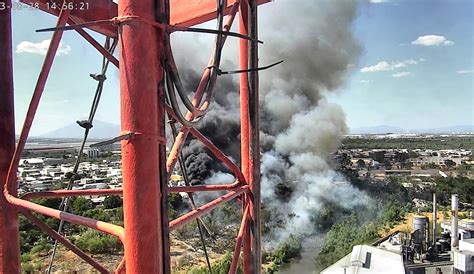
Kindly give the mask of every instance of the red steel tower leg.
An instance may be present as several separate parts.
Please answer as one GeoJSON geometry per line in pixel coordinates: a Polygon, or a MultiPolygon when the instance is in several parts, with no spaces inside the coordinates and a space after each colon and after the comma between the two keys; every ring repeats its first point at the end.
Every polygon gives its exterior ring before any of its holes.
{"type": "MultiPolygon", "coordinates": [[[[260,131],[259,122],[260,118],[259,111],[259,83],[258,70],[250,71],[249,79],[250,101],[249,99],[250,133],[250,155],[251,159],[250,164],[251,176],[250,185],[253,210],[251,215],[253,220],[252,233],[252,246],[253,268],[253,273],[257,274],[261,273],[262,258],[261,237],[261,194],[260,171],[260,131]]],[[[258,24],[257,19],[258,9],[258,4],[256,0],[249,0],[249,36],[258,40],[258,24]]],[[[255,41],[251,41],[249,51],[249,66],[254,69],[258,67],[258,43],[255,41]]]]}
{"type": "MultiPolygon", "coordinates": [[[[250,182],[250,127],[249,104],[249,82],[248,73],[242,73],[240,76],[240,100],[241,122],[241,168],[247,182],[250,182]]],[[[251,273],[252,262],[251,251],[250,225],[244,227],[243,236],[243,269],[244,273],[251,273]]],[[[248,14],[249,6],[247,0],[243,0],[240,5],[239,28],[239,32],[244,35],[248,36],[248,14]]],[[[248,69],[249,60],[248,47],[248,40],[240,39],[239,44],[239,68],[243,70],[248,69]]],[[[242,210],[244,211],[250,202],[250,196],[246,195],[242,210]]]]}
{"type": "MultiPolygon", "coordinates": [[[[11,17],[11,10],[7,8],[0,11],[0,104],[0,190],[4,191],[4,183],[6,179],[9,167],[9,162],[15,150],[15,134],[14,111],[14,96],[13,79],[12,56],[12,40],[11,17]]],[[[20,273],[19,246],[19,232],[18,215],[17,211],[6,202],[4,195],[0,195],[0,273],[20,273]]],[[[17,191],[15,183],[11,182],[9,192],[15,195],[17,191]]],[[[11,0],[4,1],[6,6],[11,6],[11,0]]]]}
{"type": "MultiPolygon", "coordinates": [[[[240,77],[241,130],[241,160],[243,173],[250,186],[250,191],[245,200],[249,205],[250,211],[251,225],[246,227],[243,236],[243,267],[244,273],[261,273],[261,238],[260,215],[260,157],[259,134],[259,107],[258,74],[257,70],[249,73],[242,73],[240,77]]],[[[243,0],[241,4],[240,15],[240,26],[239,30],[241,34],[247,35],[253,38],[257,38],[257,2],[254,0],[243,0]]],[[[240,69],[258,68],[258,46],[257,42],[250,42],[246,40],[240,40],[240,69]]]]}
{"type": "MultiPolygon", "coordinates": [[[[160,54],[164,48],[165,35],[170,35],[161,29],[158,32],[158,43],[156,56],[159,57],[157,76],[159,82],[158,87],[158,96],[157,101],[158,107],[157,112],[158,134],[161,138],[159,145],[158,155],[159,167],[159,175],[158,180],[160,188],[160,195],[158,198],[161,203],[161,225],[162,251],[162,265],[163,273],[167,274],[171,273],[170,254],[170,228],[168,212],[168,183],[169,175],[167,171],[166,138],[166,134],[165,127],[166,123],[165,118],[165,97],[166,99],[164,84],[164,70],[162,66],[163,62],[164,54],[160,54]]],[[[170,18],[170,5],[169,0],[157,0],[158,5],[156,8],[156,20],[161,23],[169,24],[170,18]]]]}
{"type": "Polygon", "coordinates": [[[167,272],[164,265],[163,252],[164,237],[162,227],[161,185],[165,183],[163,173],[165,163],[159,155],[160,148],[165,137],[159,125],[164,122],[164,109],[162,104],[158,104],[158,88],[163,72],[158,59],[163,48],[161,43],[164,33],[157,28],[143,21],[156,21],[155,11],[164,7],[165,0],[120,0],[118,7],[118,16],[137,16],[141,19],[122,24],[119,30],[121,50],[119,55],[120,61],[121,117],[122,132],[136,132],[136,138],[122,142],[123,187],[124,195],[125,259],[127,273],[162,273],[167,272]]]}

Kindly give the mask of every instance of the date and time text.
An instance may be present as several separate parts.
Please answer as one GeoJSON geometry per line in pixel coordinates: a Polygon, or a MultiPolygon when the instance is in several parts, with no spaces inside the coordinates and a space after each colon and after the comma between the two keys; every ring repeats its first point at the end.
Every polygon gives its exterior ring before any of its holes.
{"type": "Polygon", "coordinates": [[[88,1],[72,2],[57,3],[52,1],[44,2],[38,2],[22,3],[14,1],[8,4],[4,1],[0,0],[0,11],[9,9],[14,10],[29,10],[40,9],[40,7],[45,8],[49,10],[90,10],[90,5],[88,1]]]}

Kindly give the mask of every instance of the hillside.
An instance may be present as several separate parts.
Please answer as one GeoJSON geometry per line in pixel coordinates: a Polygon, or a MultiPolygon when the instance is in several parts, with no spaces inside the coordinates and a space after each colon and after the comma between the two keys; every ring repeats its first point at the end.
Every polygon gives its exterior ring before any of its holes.
{"type": "Polygon", "coordinates": [[[441,134],[464,133],[474,133],[474,125],[458,125],[446,127],[432,128],[423,128],[407,129],[399,127],[384,125],[379,125],[380,126],[350,128],[350,134],[384,134],[388,133],[401,134],[441,134]]]}
{"type": "MultiPolygon", "coordinates": [[[[120,127],[119,125],[101,121],[94,121],[93,127],[90,131],[89,138],[94,139],[103,139],[112,138],[118,136],[120,131],[120,127]]],[[[66,138],[75,138],[79,139],[83,138],[84,129],[75,122],[47,133],[36,137],[47,138],[59,138],[57,139],[66,138]]]]}

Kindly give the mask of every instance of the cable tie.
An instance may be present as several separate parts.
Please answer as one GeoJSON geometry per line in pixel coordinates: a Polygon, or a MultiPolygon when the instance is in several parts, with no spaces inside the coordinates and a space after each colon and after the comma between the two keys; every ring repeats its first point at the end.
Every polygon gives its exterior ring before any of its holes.
{"type": "Polygon", "coordinates": [[[166,138],[160,135],[156,134],[141,132],[135,132],[135,135],[143,135],[150,136],[154,137],[158,139],[158,143],[165,144],[166,144],[166,138]]]}
{"type": "Polygon", "coordinates": [[[215,65],[210,65],[205,68],[210,70],[214,69],[216,70],[218,75],[219,75],[221,71],[219,67],[215,65]]]}
{"type": "Polygon", "coordinates": [[[127,132],[111,139],[96,143],[90,145],[90,147],[99,147],[109,145],[123,140],[127,140],[132,139],[135,135],[135,133],[133,132],[127,132]]]}
{"type": "Polygon", "coordinates": [[[103,82],[107,79],[106,75],[102,74],[101,74],[95,73],[97,74],[90,74],[89,76],[95,80],[99,82],[103,82]]]}
{"type": "Polygon", "coordinates": [[[80,126],[85,129],[91,129],[93,127],[92,123],[88,120],[79,120],[75,122],[80,126]]]}
{"type": "Polygon", "coordinates": [[[112,24],[117,25],[118,25],[131,21],[137,21],[145,23],[158,28],[163,29],[167,28],[169,25],[161,23],[151,20],[141,17],[134,15],[126,15],[128,16],[115,17],[111,19],[112,24]]]}

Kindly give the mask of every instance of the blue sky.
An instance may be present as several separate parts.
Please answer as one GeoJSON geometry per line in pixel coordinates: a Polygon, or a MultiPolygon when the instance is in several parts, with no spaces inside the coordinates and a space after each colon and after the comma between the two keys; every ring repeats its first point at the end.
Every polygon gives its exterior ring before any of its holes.
{"type": "MultiPolygon", "coordinates": [[[[440,127],[467,124],[474,124],[474,29],[474,0],[373,0],[369,2],[361,2],[353,28],[355,36],[363,47],[363,52],[359,62],[352,67],[347,83],[334,95],[329,96],[329,100],[340,104],[346,114],[348,126],[352,128],[364,126],[389,125],[402,127],[407,129],[440,127]]],[[[66,32],[61,45],[61,54],[57,56],[30,135],[40,135],[87,116],[96,84],[88,75],[99,71],[101,58],[90,45],[85,42],[74,32],[66,32]]],[[[16,118],[17,130],[21,127],[42,62],[46,42],[40,43],[50,38],[51,33],[35,33],[34,29],[55,26],[55,18],[41,12],[26,10],[14,10],[14,59],[16,118]]],[[[119,122],[118,71],[111,65],[103,97],[96,118],[100,120],[115,123],[119,122]]],[[[96,35],[100,42],[104,39],[96,35]]]]}
{"type": "MultiPolygon", "coordinates": [[[[87,117],[96,88],[97,82],[89,77],[89,73],[99,73],[101,66],[101,58],[90,45],[73,31],[69,31],[64,34],[60,48],[63,53],[56,56],[30,135],[40,135],[87,117]]],[[[44,47],[38,44],[42,41],[50,39],[52,33],[36,33],[35,29],[54,26],[56,22],[55,18],[42,12],[26,9],[13,11],[14,74],[15,78],[15,111],[17,132],[21,129],[27,109],[44,57],[41,51],[44,47]],[[23,47],[19,46],[25,41],[34,43],[37,45],[30,45],[23,43],[23,47]],[[24,52],[20,52],[19,48],[24,48],[24,52]]],[[[100,106],[95,119],[111,122],[118,123],[119,107],[118,71],[114,66],[110,66],[107,80],[100,106]]],[[[105,39],[97,35],[96,39],[102,43],[105,39]]]]}
{"type": "Polygon", "coordinates": [[[342,105],[347,115],[347,122],[350,127],[371,126],[384,124],[406,128],[431,128],[455,125],[474,125],[474,73],[474,45],[473,40],[474,0],[394,0],[367,4],[360,6],[359,15],[354,25],[354,31],[364,50],[360,60],[346,87],[332,99],[342,105]],[[421,36],[428,36],[417,40],[421,36]]]}

